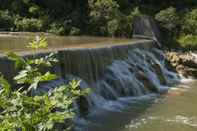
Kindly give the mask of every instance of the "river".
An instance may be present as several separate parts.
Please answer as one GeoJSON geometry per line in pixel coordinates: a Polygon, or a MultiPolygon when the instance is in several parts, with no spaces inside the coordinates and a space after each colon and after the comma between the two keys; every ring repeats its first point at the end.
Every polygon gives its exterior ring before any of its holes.
{"type": "MultiPolygon", "coordinates": [[[[165,54],[154,46],[154,41],[130,39],[118,39],[91,37],[70,37],[48,36],[49,44],[47,50],[52,51],[61,50],[58,55],[59,56],[60,66],[59,66],[53,70],[57,73],[60,71],[63,83],[67,77],[71,75],[82,80],[82,86],[88,87],[92,87],[93,92],[88,96],[87,95],[86,110],[88,107],[89,112],[86,116],[78,117],[76,121],[76,127],[77,131],[159,131],[197,131],[197,81],[186,81],[179,83],[179,79],[175,73],[168,71],[165,62],[165,54]],[[180,84],[173,85],[174,81],[180,84]],[[77,50],[67,50],[69,49],[79,49],[77,50]],[[169,85],[174,86],[169,89],[169,85]],[[139,46],[134,46],[135,44],[139,46]]],[[[25,43],[34,38],[34,36],[27,36],[9,35],[0,35],[0,54],[8,51],[21,52],[32,52],[26,48],[25,43]]],[[[9,76],[15,70],[11,70],[11,63],[3,58],[0,65],[1,69],[5,75],[9,76]]],[[[51,89],[54,84],[48,84],[47,89],[51,89]]],[[[79,103],[76,107],[80,112],[81,107],[79,103]]],[[[57,81],[57,85],[61,84],[61,82],[57,81]]]]}
{"type": "Polygon", "coordinates": [[[153,95],[144,96],[131,100],[129,107],[123,111],[119,112],[114,111],[104,111],[100,114],[105,114],[104,117],[96,117],[90,118],[89,124],[87,130],[92,131],[196,131],[197,129],[197,102],[196,104],[197,98],[197,81],[188,81],[182,83],[176,87],[170,89],[168,93],[160,96],[152,94],[153,95]]]}

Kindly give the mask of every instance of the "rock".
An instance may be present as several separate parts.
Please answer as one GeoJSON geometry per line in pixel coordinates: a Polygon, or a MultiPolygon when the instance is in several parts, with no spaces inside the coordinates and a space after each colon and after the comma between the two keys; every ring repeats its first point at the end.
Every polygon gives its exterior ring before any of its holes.
{"type": "Polygon", "coordinates": [[[181,74],[186,77],[192,77],[197,78],[197,59],[196,55],[190,53],[186,53],[172,52],[168,52],[166,56],[167,56],[167,60],[178,73],[181,74]]]}
{"type": "Polygon", "coordinates": [[[155,92],[159,92],[158,89],[152,82],[143,72],[139,71],[140,72],[136,73],[136,78],[144,84],[142,85],[145,85],[150,91],[155,92]]]}
{"type": "Polygon", "coordinates": [[[163,73],[161,68],[160,65],[159,65],[155,63],[155,64],[152,65],[154,69],[154,71],[157,75],[159,79],[161,84],[164,85],[168,84],[167,83],[167,81],[164,74],[163,73]]]}
{"type": "Polygon", "coordinates": [[[197,78],[197,69],[191,68],[187,68],[189,69],[185,69],[185,74],[188,74],[186,75],[191,76],[197,78]]]}
{"type": "Polygon", "coordinates": [[[133,38],[146,38],[151,39],[155,41],[159,47],[161,47],[162,37],[161,39],[161,34],[156,24],[156,23],[152,17],[144,15],[140,15],[142,16],[138,16],[134,17],[133,26],[133,38]]]}

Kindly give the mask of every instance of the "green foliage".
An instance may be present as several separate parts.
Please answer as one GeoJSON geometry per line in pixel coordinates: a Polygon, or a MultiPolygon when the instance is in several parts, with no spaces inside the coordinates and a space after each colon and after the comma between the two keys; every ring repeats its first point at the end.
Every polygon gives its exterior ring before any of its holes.
{"type": "Polygon", "coordinates": [[[114,36],[119,26],[119,21],[116,19],[114,19],[110,21],[107,23],[107,30],[109,35],[114,36]]]}
{"type": "MultiPolygon", "coordinates": [[[[53,90],[40,94],[33,94],[34,91],[38,90],[39,84],[43,82],[57,79],[56,75],[49,72],[45,72],[41,71],[41,67],[51,67],[53,63],[58,61],[53,57],[53,54],[48,54],[50,55],[44,57],[32,59],[23,58],[13,53],[9,53],[8,58],[14,61],[17,67],[21,69],[18,74],[14,79],[21,87],[17,89],[12,88],[6,80],[0,74],[0,126],[2,131],[19,131],[17,130],[26,131],[57,131],[68,130],[72,123],[72,121],[75,115],[73,106],[73,102],[81,96],[86,95],[89,91],[88,89],[82,91],[79,89],[80,81],[73,80],[67,85],[61,85],[53,90]]],[[[36,40],[30,43],[29,46],[36,50],[39,48],[45,48],[47,44],[46,43],[46,39],[42,37],[36,38],[36,40]]]]}
{"type": "Polygon", "coordinates": [[[15,20],[15,30],[20,31],[30,31],[34,32],[38,31],[42,31],[42,30],[44,26],[43,21],[39,19],[33,18],[27,18],[23,17],[25,18],[20,18],[15,20]]]}
{"type": "Polygon", "coordinates": [[[133,8],[133,10],[131,10],[130,14],[127,16],[126,17],[122,17],[121,22],[120,20],[119,32],[122,32],[118,34],[121,34],[121,36],[130,37],[132,35],[133,29],[133,21],[135,16],[139,16],[142,15],[142,14],[138,7],[134,7],[136,8],[133,8]]]}
{"type": "Polygon", "coordinates": [[[9,11],[8,10],[4,11],[0,10],[0,29],[9,30],[14,26],[14,20],[12,16],[11,16],[9,11]]]}
{"type": "Polygon", "coordinates": [[[110,0],[89,0],[89,5],[91,9],[90,16],[91,16],[95,19],[105,18],[106,19],[110,19],[114,14],[115,16],[114,12],[118,10],[119,6],[116,1],[110,0]]]}
{"type": "Polygon", "coordinates": [[[80,35],[80,33],[81,33],[79,28],[75,27],[72,27],[70,31],[69,35],[80,35]]]}
{"type": "MultiPolygon", "coordinates": [[[[14,81],[15,79],[17,82],[17,84],[28,84],[30,85],[28,90],[34,89],[35,90],[40,82],[49,81],[50,81],[57,78],[57,76],[49,72],[43,73],[39,70],[40,66],[47,66],[45,67],[52,66],[53,61],[54,62],[56,62],[58,61],[54,58],[53,57],[54,54],[52,53],[44,57],[39,58],[35,59],[24,59],[20,57],[13,53],[9,53],[8,56],[9,59],[14,60],[16,64],[21,66],[22,68],[18,75],[14,77],[14,81]]],[[[35,40],[34,40],[28,44],[28,47],[33,49],[36,52],[38,49],[47,47],[47,42],[45,37],[41,37],[37,36],[35,40]]]]}
{"type": "Polygon", "coordinates": [[[175,32],[177,29],[180,23],[180,19],[177,13],[175,8],[171,7],[168,8],[164,10],[161,10],[157,15],[156,13],[155,19],[160,23],[162,27],[166,28],[167,30],[175,32]]]}
{"type": "Polygon", "coordinates": [[[30,6],[28,10],[28,11],[32,16],[37,17],[42,16],[40,15],[44,14],[40,7],[38,5],[34,4],[30,6]]]}
{"type": "MultiPolygon", "coordinates": [[[[111,23],[113,23],[117,21],[113,19],[117,19],[118,10],[119,6],[116,1],[112,0],[89,0],[90,14],[90,23],[92,26],[90,27],[96,28],[97,33],[101,35],[108,35],[108,29],[109,29],[115,30],[111,28],[111,23]]],[[[113,35],[114,31],[109,31],[111,35],[112,33],[113,35]]],[[[112,27],[114,28],[116,27],[112,27]]]]}
{"type": "Polygon", "coordinates": [[[46,48],[48,46],[47,41],[45,37],[42,37],[36,36],[36,39],[29,43],[27,47],[28,47],[35,50],[42,48],[46,48]]]}
{"type": "Polygon", "coordinates": [[[164,35],[165,42],[167,43],[166,45],[171,48],[173,48],[179,46],[184,48],[185,49],[197,49],[197,43],[196,45],[197,39],[196,40],[197,30],[197,9],[188,10],[184,10],[177,12],[175,8],[171,7],[168,8],[159,12],[155,17],[158,22],[159,20],[160,26],[167,30],[162,30],[164,35]]]}
{"type": "Polygon", "coordinates": [[[4,86],[3,89],[0,94],[0,100],[1,104],[0,106],[3,111],[0,114],[0,122],[1,130],[13,130],[17,131],[19,129],[26,131],[29,130],[35,131],[54,130],[65,130],[69,127],[67,126],[63,127],[63,129],[58,129],[56,124],[60,123],[65,124],[66,120],[68,125],[70,123],[68,122],[73,120],[74,114],[72,106],[74,99],[75,101],[78,97],[76,96],[82,95],[83,92],[80,92],[78,89],[79,83],[75,84],[77,82],[73,81],[75,82],[72,82],[68,85],[61,86],[57,88],[49,93],[39,96],[29,96],[27,92],[28,91],[24,91],[18,90],[9,92],[5,90],[10,86],[4,86]]]}
{"type": "Polygon", "coordinates": [[[116,36],[126,37],[130,37],[131,36],[132,28],[133,17],[136,15],[140,15],[141,14],[138,8],[134,8],[129,15],[125,14],[121,12],[120,7],[118,3],[120,3],[120,0],[117,4],[117,1],[113,0],[89,0],[90,12],[90,24],[93,32],[97,33],[97,35],[116,36]]]}
{"type": "Polygon", "coordinates": [[[170,7],[168,8],[160,11],[160,12],[155,15],[155,19],[159,22],[163,36],[164,41],[165,47],[170,48],[179,48],[179,45],[177,39],[179,37],[181,30],[182,18],[179,14],[179,12],[177,12],[176,8],[172,7],[170,7]]]}
{"type": "Polygon", "coordinates": [[[132,25],[134,17],[137,16],[141,15],[141,13],[138,8],[134,8],[130,13],[128,16],[123,14],[120,11],[118,17],[115,17],[117,18],[111,20],[110,22],[109,20],[107,27],[108,25],[108,34],[111,36],[129,37],[131,37],[132,31],[132,26],[134,25],[132,25]]]}
{"type": "Polygon", "coordinates": [[[185,17],[183,18],[184,20],[183,19],[184,22],[182,28],[183,28],[183,32],[186,33],[190,34],[197,35],[197,9],[194,9],[186,13],[185,17]]]}
{"type": "Polygon", "coordinates": [[[63,24],[54,22],[54,24],[53,22],[50,26],[50,30],[49,28],[48,32],[57,34],[61,35],[65,34],[65,29],[63,24]]]}
{"type": "Polygon", "coordinates": [[[197,49],[197,36],[193,35],[183,35],[185,36],[181,36],[178,40],[178,41],[182,47],[184,47],[186,49],[193,50],[197,49]]]}
{"type": "Polygon", "coordinates": [[[136,7],[132,10],[134,11],[131,11],[129,16],[132,20],[135,16],[137,16],[141,15],[141,13],[138,7],[136,7]]]}
{"type": "Polygon", "coordinates": [[[0,87],[4,89],[0,91],[0,93],[4,94],[6,96],[10,95],[11,90],[11,86],[10,85],[7,81],[7,79],[6,81],[2,75],[1,73],[0,76],[0,87]]]}

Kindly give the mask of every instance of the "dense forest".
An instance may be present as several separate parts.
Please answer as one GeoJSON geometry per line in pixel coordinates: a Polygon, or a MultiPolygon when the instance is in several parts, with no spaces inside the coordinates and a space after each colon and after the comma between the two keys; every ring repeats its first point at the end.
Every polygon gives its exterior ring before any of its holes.
{"type": "Polygon", "coordinates": [[[132,31],[132,25],[133,17],[137,15],[150,15],[156,19],[159,24],[167,42],[165,43],[170,43],[170,46],[174,46],[176,42],[177,43],[184,47],[191,49],[195,49],[197,44],[197,0],[165,0],[161,1],[155,0],[55,0],[57,1],[51,0],[0,0],[0,31],[20,31],[47,32],[54,33],[62,35],[85,35],[108,36],[127,37],[131,37],[132,31]]]}

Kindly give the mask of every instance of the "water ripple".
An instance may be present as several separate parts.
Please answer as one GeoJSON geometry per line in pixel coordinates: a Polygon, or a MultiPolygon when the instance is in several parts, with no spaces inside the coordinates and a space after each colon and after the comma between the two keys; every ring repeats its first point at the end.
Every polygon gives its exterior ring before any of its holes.
{"type": "Polygon", "coordinates": [[[180,124],[188,126],[195,128],[197,128],[197,118],[195,117],[190,117],[181,115],[177,115],[171,118],[162,117],[156,116],[152,116],[145,118],[132,120],[130,123],[131,124],[126,125],[125,128],[133,129],[136,128],[136,129],[142,126],[143,125],[147,124],[151,121],[160,121],[172,124],[180,124]]]}

